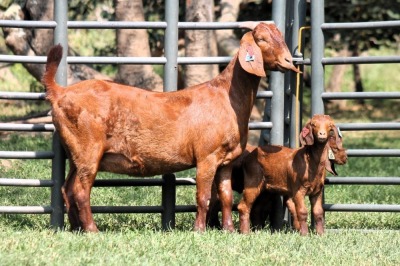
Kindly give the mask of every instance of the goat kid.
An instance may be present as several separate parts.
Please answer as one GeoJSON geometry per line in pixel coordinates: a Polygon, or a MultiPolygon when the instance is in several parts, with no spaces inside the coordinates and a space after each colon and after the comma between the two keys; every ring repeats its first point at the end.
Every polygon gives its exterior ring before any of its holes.
{"type": "MultiPolygon", "coordinates": [[[[252,227],[259,229],[264,228],[268,215],[271,222],[274,220],[271,216],[275,215],[272,209],[272,202],[276,200],[281,195],[270,191],[264,190],[266,191],[261,192],[253,204],[250,214],[250,219],[252,227]]],[[[328,157],[333,175],[337,175],[335,168],[335,164],[342,165],[347,162],[347,155],[345,150],[343,147],[343,138],[339,130],[336,126],[333,126],[328,138],[328,157]]],[[[251,152],[258,147],[247,144],[245,151],[235,160],[234,159],[232,170],[232,189],[238,193],[242,193],[244,188],[244,182],[243,163],[245,159],[251,152]]],[[[213,188],[209,211],[207,215],[207,225],[211,227],[220,228],[220,223],[218,217],[220,206],[216,190],[214,184],[213,188]]]]}
{"type": "Polygon", "coordinates": [[[205,231],[206,215],[211,194],[211,187],[218,168],[218,191],[223,210],[223,229],[234,231],[231,214],[232,196],[230,177],[231,173],[231,162],[242,153],[247,141],[248,129],[248,121],[261,77],[265,76],[265,69],[283,72],[289,70],[299,72],[292,63],[292,58],[281,34],[274,24],[259,23],[242,37],[239,50],[222,73],[210,81],[175,92],[159,93],[101,80],[87,80],[64,88],[58,85],[54,79],[62,54],[62,46],[54,46],[49,52],[43,82],[47,90],[47,99],[51,102],[53,122],[68,156],[70,167],[62,192],[72,230],[80,230],[94,232],[98,231],[90,208],[90,194],[97,172],[104,171],[135,176],[149,176],[171,173],[197,167],[196,178],[196,190],[197,211],[194,227],[195,231],[205,231]]]}
{"type": "Polygon", "coordinates": [[[291,149],[286,147],[269,145],[258,148],[254,150],[245,158],[243,163],[244,173],[244,188],[242,198],[238,206],[240,219],[240,231],[243,233],[249,233],[250,229],[249,218],[253,205],[257,198],[263,193],[277,193],[284,196],[288,208],[293,218],[293,224],[296,230],[300,231],[301,236],[308,234],[307,218],[307,210],[304,201],[305,196],[308,195],[311,203],[312,212],[315,219],[316,231],[319,235],[324,233],[324,226],[322,202],[322,191],[326,174],[325,169],[332,174],[337,175],[333,163],[345,164],[347,160],[347,156],[345,151],[342,146],[342,142],[341,137],[337,138],[335,134],[339,134],[333,120],[328,115],[314,115],[303,129],[300,135],[300,141],[303,147],[296,149],[291,149]]]}

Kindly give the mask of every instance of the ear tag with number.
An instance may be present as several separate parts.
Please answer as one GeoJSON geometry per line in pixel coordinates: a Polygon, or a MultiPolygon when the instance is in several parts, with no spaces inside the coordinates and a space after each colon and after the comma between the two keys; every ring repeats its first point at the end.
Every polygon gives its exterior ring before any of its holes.
{"type": "Polygon", "coordinates": [[[330,148],[328,151],[328,159],[333,160],[335,159],[335,156],[332,150],[330,148]]]}
{"type": "Polygon", "coordinates": [[[255,60],[255,56],[253,50],[251,46],[248,46],[247,49],[247,51],[245,59],[246,62],[254,61],[255,60]]]}

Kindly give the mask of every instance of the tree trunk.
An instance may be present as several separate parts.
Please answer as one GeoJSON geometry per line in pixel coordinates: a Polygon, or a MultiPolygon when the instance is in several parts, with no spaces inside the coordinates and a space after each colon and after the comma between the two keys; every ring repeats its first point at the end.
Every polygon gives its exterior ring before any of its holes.
{"type": "MultiPolygon", "coordinates": [[[[210,30],[187,30],[185,33],[185,52],[187,57],[216,56],[217,54],[217,49],[215,37],[215,32],[210,30]]],[[[186,0],[186,21],[198,22],[213,21],[214,5],[214,1],[210,0],[197,0],[199,1],[186,0]]],[[[186,87],[202,83],[209,80],[218,75],[218,65],[187,65],[185,68],[185,87],[186,87]]]]}
{"type": "MultiPolygon", "coordinates": [[[[154,72],[151,65],[119,65],[118,68],[117,81],[123,83],[142,88],[153,90],[162,91],[163,85],[162,78],[154,72]]],[[[118,56],[143,57],[149,57],[151,56],[147,31],[144,29],[136,30],[138,29],[119,29],[117,32],[117,52],[118,56]]],[[[116,20],[121,21],[144,21],[144,14],[142,0],[114,0],[116,20]]]]}
{"type": "MultiPolygon", "coordinates": [[[[355,92],[362,92],[364,91],[362,81],[360,67],[360,65],[356,64],[354,64],[353,67],[354,78],[355,88],[355,92]]],[[[352,55],[354,57],[358,57],[359,55],[359,51],[357,43],[355,44],[353,48],[352,55]]],[[[366,102],[362,99],[359,99],[358,102],[359,104],[363,104],[366,102]]]]}
{"type": "MultiPolygon", "coordinates": [[[[342,88],[343,80],[344,75],[347,68],[347,65],[334,65],[332,69],[332,72],[329,78],[329,83],[328,81],[327,90],[329,92],[340,92],[342,88]]],[[[344,57],[348,56],[348,45],[346,45],[338,52],[337,56],[342,57],[344,57]]],[[[340,100],[336,100],[338,101],[332,101],[334,104],[341,108],[345,108],[346,101],[340,100]]]]}
{"type": "MultiPolygon", "coordinates": [[[[239,41],[234,34],[233,29],[227,30],[220,30],[216,31],[216,35],[218,46],[218,50],[221,55],[226,56],[232,56],[238,51],[239,47],[239,41]]],[[[236,22],[238,15],[239,11],[239,7],[241,0],[220,0],[220,11],[221,15],[218,19],[219,22],[236,22]]]]}
{"type": "MultiPolygon", "coordinates": [[[[53,29],[8,28],[3,28],[6,46],[16,55],[37,56],[46,55],[48,51],[53,44],[53,29]]],[[[3,14],[3,19],[10,20],[42,20],[49,21],[53,20],[54,1],[41,1],[27,0],[24,7],[14,4],[9,7],[3,14]]],[[[72,84],[84,79],[90,79],[94,78],[103,79],[109,79],[108,77],[85,65],[70,65],[68,71],[68,84],[72,84]]],[[[42,64],[35,64],[25,63],[24,66],[33,77],[40,81],[43,75],[45,66],[42,64]]]]}

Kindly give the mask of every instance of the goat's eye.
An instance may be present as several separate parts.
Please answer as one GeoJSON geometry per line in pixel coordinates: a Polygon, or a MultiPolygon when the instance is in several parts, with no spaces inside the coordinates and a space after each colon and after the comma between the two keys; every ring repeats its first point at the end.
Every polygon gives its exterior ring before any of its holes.
{"type": "Polygon", "coordinates": [[[330,134],[329,132],[330,136],[334,136],[334,131],[332,130],[330,130],[330,134]]]}

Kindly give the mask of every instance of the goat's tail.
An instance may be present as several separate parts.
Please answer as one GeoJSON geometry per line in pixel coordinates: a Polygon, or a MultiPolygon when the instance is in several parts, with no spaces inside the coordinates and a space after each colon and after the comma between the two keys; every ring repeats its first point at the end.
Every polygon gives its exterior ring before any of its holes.
{"type": "Polygon", "coordinates": [[[62,58],[62,54],[63,50],[62,46],[59,44],[54,46],[53,46],[48,53],[47,58],[46,69],[42,79],[42,83],[45,85],[46,89],[46,98],[51,102],[53,102],[57,99],[62,87],[57,84],[55,80],[55,76],[58,68],[58,66],[62,58]]]}

